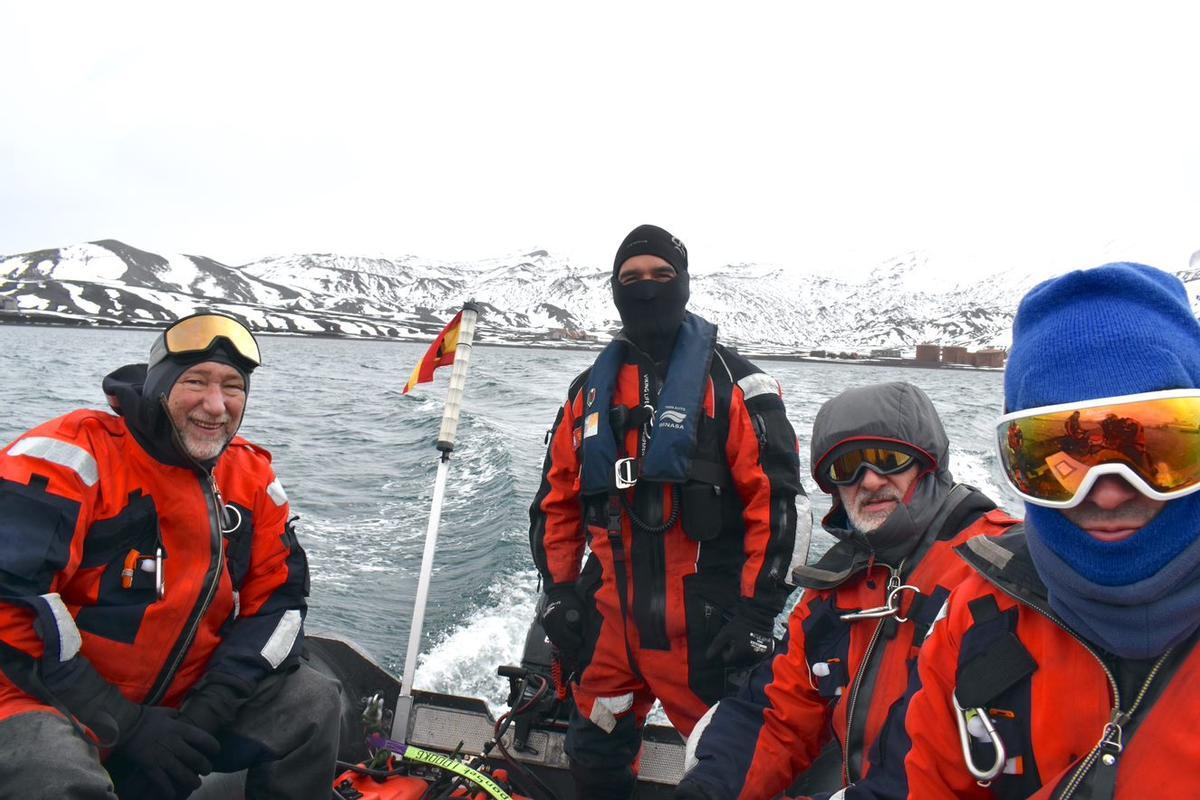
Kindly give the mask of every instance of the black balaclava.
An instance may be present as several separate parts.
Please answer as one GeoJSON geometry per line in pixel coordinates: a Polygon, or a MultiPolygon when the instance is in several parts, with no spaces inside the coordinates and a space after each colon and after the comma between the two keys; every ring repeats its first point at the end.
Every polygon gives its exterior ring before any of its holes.
{"type": "MultiPolygon", "coordinates": [[[[256,366],[240,356],[224,338],[219,338],[205,351],[175,355],[167,355],[148,368],[146,364],[128,364],[105,376],[103,387],[111,406],[127,420],[136,440],[156,460],[173,466],[194,467],[197,463],[184,451],[166,409],[166,400],[174,385],[186,370],[199,363],[214,362],[228,365],[236,369],[244,379],[247,396],[249,392],[250,374],[256,366]]],[[[212,468],[214,459],[199,466],[212,468]]],[[[157,358],[160,354],[153,348],[150,357],[157,358]]]]}
{"type": "Polygon", "coordinates": [[[615,254],[611,281],[614,302],[621,317],[625,337],[659,363],[669,358],[677,332],[685,317],[689,293],[689,282],[687,252],[682,242],[664,229],[653,225],[640,225],[627,235],[615,254]],[[640,255],[658,256],[668,262],[675,269],[676,277],[666,282],[643,280],[623,286],[618,279],[620,268],[628,259],[640,255]]]}

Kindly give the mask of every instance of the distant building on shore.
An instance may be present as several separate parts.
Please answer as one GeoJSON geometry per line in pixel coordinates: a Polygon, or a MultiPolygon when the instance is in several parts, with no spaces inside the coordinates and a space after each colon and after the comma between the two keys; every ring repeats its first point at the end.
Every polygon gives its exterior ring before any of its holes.
{"type": "Polygon", "coordinates": [[[941,360],[940,355],[941,349],[938,345],[930,344],[919,344],[916,348],[916,361],[926,363],[937,363],[941,360]]]}
{"type": "Polygon", "coordinates": [[[970,366],[1000,368],[1004,366],[1006,357],[1006,351],[998,348],[987,348],[974,352],[969,352],[966,347],[958,346],[940,346],[933,344],[919,344],[916,348],[916,361],[923,363],[935,363],[970,366]]]}
{"type": "Polygon", "coordinates": [[[577,329],[573,329],[561,327],[556,329],[552,329],[547,332],[547,338],[553,341],[569,341],[582,342],[591,341],[592,337],[585,331],[577,329]]]}
{"type": "Polygon", "coordinates": [[[900,358],[904,357],[900,348],[883,348],[881,349],[872,349],[870,352],[870,356],[874,358],[900,358]]]}
{"type": "Polygon", "coordinates": [[[15,312],[19,311],[18,301],[12,297],[6,297],[4,298],[0,298],[0,312],[15,312]]]}
{"type": "Polygon", "coordinates": [[[943,346],[941,349],[941,362],[945,364],[970,364],[970,356],[966,347],[958,346],[943,346]]]}
{"type": "Polygon", "coordinates": [[[1006,351],[998,348],[989,348],[980,350],[972,354],[972,362],[974,366],[987,367],[995,367],[999,368],[1005,366],[1006,355],[1006,351]]]}

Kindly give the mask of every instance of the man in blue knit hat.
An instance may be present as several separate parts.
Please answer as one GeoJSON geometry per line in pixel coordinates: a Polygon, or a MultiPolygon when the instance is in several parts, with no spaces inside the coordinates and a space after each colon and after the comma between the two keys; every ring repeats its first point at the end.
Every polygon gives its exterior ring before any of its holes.
{"type": "Polygon", "coordinates": [[[1120,263],[1068,274],[1035,287],[1019,305],[1005,380],[1005,408],[996,430],[1001,469],[1026,504],[1026,523],[1003,537],[971,539],[958,550],[978,573],[955,589],[920,654],[917,688],[905,724],[912,744],[905,762],[910,797],[1100,798],[1200,796],[1200,742],[1181,733],[1179,723],[1200,714],[1200,652],[1194,648],[1200,619],[1200,330],[1183,284],[1174,276],[1143,265],[1120,263]]]}

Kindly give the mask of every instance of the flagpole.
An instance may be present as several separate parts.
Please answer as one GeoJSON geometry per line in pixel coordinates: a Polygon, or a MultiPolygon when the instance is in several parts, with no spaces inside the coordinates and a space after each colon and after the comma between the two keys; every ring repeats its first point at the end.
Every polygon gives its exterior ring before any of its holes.
{"type": "Polygon", "coordinates": [[[421,639],[447,477],[450,454],[454,449],[467,371],[469,366],[475,329],[479,308],[471,300],[464,305],[443,417],[436,444],[440,454],[417,589],[405,662],[402,675],[402,687],[394,718],[392,738],[402,742],[407,740],[408,718],[412,702],[411,694],[421,639]]]}

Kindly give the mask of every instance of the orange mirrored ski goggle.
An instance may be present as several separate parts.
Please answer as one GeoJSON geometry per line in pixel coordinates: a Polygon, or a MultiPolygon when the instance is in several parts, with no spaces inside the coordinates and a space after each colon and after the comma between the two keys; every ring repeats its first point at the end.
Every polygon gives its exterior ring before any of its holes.
{"type": "Polygon", "coordinates": [[[1149,498],[1167,501],[1200,490],[1200,389],[1160,391],[1028,409],[1002,416],[997,423],[997,444],[1003,472],[1018,494],[1032,504],[1053,508],[1071,508],[1082,502],[1099,476],[1117,474],[1149,498]]]}
{"type": "Polygon", "coordinates": [[[902,472],[923,458],[934,464],[934,459],[923,450],[905,442],[863,437],[860,444],[856,439],[843,440],[818,461],[818,472],[830,484],[837,486],[851,485],[861,479],[864,470],[870,470],[881,475],[890,475],[902,472]]]}
{"type": "Polygon", "coordinates": [[[869,469],[881,475],[890,475],[906,470],[913,462],[913,456],[908,453],[880,447],[867,447],[846,452],[831,461],[828,470],[828,479],[835,485],[850,485],[859,479],[864,469],[869,469]]]}
{"type": "Polygon", "coordinates": [[[258,367],[261,363],[260,351],[253,335],[242,323],[233,318],[217,314],[203,313],[184,318],[171,325],[153,345],[149,361],[150,367],[161,361],[169,355],[181,355],[206,351],[212,347],[216,339],[224,337],[240,356],[258,367]]]}

